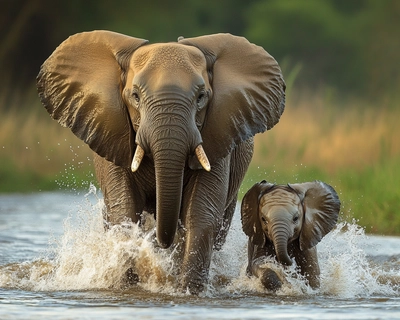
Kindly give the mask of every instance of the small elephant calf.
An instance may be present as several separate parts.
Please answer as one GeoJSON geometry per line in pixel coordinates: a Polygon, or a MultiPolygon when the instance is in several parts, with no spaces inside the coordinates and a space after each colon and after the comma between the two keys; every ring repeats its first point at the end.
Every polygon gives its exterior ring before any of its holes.
{"type": "Polygon", "coordinates": [[[337,194],[333,188],[327,184],[319,181],[284,185],[277,185],[263,181],[257,183],[247,192],[242,201],[241,210],[242,226],[243,230],[248,237],[248,261],[247,274],[257,276],[269,291],[276,291],[281,287],[282,283],[276,272],[265,266],[266,257],[274,257],[280,263],[284,265],[291,265],[293,257],[301,273],[305,277],[312,288],[318,288],[320,271],[317,254],[316,245],[325,235],[333,229],[336,224],[340,209],[340,201],[337,194]]]}

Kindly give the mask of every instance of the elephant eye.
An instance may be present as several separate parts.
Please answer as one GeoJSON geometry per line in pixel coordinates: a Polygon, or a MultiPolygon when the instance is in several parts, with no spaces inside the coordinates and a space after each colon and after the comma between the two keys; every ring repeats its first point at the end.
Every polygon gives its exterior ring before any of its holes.
{"type": "Polygon", "coordinates": [[[200,93],[198,97],[197,98],[197,102],[198,104],[202,102],[204,100],[205,96],[205,94],[204,93],[200,93]]]}
{"type": "Polygon", "coordinates": [[[261,217],[262,222],[265,224],[267,224],[268,223],[266,219],[264,218],[266,217],[261,217]]]}
{"type": "Polygon", "coordinates": [[[299,215],[295,215],[293,218],[293,222],[296,223],[297,223],[299,219],[299,215]]]}
{"type": "Polygon", "coordinates": [[[140,98],[138,93],[137,92],[133,92],[132,95],[132,97],[136,103],[139,103],[140,102],[140,98]]]}
{"type": "Polygon", "coordinates": [[[199,109],[203,108],[205,105],[207,101],[208,95],[206,91],[200,91],[197,97],[196,102],[199,109]]]}

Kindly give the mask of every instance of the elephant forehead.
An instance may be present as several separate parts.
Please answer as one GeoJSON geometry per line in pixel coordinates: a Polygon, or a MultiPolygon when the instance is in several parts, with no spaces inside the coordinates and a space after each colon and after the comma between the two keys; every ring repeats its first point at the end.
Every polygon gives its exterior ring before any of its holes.
{"type": "Polygon", "coordinates": [[[276,206],[286,206],[291,205],[296,206],[298,205],[300,201],[298,196],[292,192],[279,188],[277,188],[263,195],[260,199],[260,207],[261,211],[264,211],[271,207],[276,206]]]}
{"type": "Polygon", "coordinates": [[[206,67],[206,61],[204,56],[198,48],[175,43],[165,43],[163,44],[155,44],[144,46],[138,49],[132,57],[131,64],[135,67],[142,68],[146,67],[151,68],[161,68],[169,70],[184,69],[185,72],[192,73],[198,72],[198,70],[206,67]]]}

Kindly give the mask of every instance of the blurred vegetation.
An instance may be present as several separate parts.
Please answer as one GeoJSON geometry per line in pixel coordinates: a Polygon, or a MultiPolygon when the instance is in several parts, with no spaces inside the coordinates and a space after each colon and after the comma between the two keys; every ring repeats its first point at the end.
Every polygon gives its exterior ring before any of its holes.
{"type": "Polygon", "coordinates": [[[61,189],[88,189],[89,183],[95,183],[92,167],[92,153],[87,146],[67,129],[60,126],[40,109],[40,103],[34,103],[35,109],[22,112],[16,111],[18,107],[13,107],[11,111],[0,112],[1,121],[0,132],[0,192],[18,192],[39,191],[61,189]]]}
{"type": "Polygon", "coordinates": [[[262,179],[278,183],[310,181],[319,178],[335,187],[343,203],[343,219],[350,221],[354,218],[370,232],[400,235],[400,168],[400,127],[396,124],[400,117],[399,102],[400,67],[399,60],[400,0],[177,0],[129,1],[75,0],[65,1],[43,0],[0,0],[0,161],[0,192],[14,192],[62,189],[87,189],[88,184],[95,181],[89,148],[50,118],[40,103],[36,93],[35,78],[42,63],[62,41],[74,33],[98,29],[107,29],[156,42],[176,41],[178,36],[190,37],[219,32],[228,32],[246,37],[251,41],[262,46],[277,59],[281,66],[288,86],[286,110],[279,124],[272,130],[256,137],[255,156],[241,190],[241,195],[254,183],[262,179]]]}
{"type": "MultiPolygon", "coordinates": [[[[191,37],[209,33],[226,32],[246,36],[249,40],[266,48],[281,64],[290,69],[301,64],[298,86],[329,88],[337,95],[357,94],[369,99],[376,98],[398,96],[398,86],[400,82],[400,66],[398,62],[400,19],[400,1],[394,0],[204,0],[155,0],[151,1],[119,0],[112,1],[90,0],[55,1],[51,0],[0,0],[0,63],[2,72],[0,96],[8,102],[17,94],[25,94],[27,85],[32,85],[41,64],[61,42],[74,33],[96,29],[107,29],[156,42],[163,41],[174,41],[180,36],[191,37]]],[[[2,103],[1,108],[7,108],[10,103],[2,103]]]]}

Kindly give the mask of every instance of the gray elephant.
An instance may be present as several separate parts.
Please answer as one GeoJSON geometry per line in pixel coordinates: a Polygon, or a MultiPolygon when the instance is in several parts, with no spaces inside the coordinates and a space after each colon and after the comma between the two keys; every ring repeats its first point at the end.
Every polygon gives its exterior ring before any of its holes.
{"type": "Polygon", "coordinates": [[[156,221],[156,236],[160,247],[167,248],[173,244],[177,228],[184,237],[178,240],[183,248],[178,272],[179,285],[193,293],[199,292],[206,282],[213,248],[219,249],[224,242],[236,205],[238,190],[253,154],[253,135],[270,129],[277,123],[284,109],[285,95],[285,84],[278,64],[264,49],[249,42],[244,38],[226,34],[218,34],[185,39],[179,37],[178,42],[149,44],[148,41],[108,31],[94,31],[73,35],[61,44],[43,64],[37,78],[39,97],[50,115],[62,125],[69,128],[93,150],[96,175],[104,196],[107,220],[111,225],[120,223],[127,218],[138,224],[144,211],[154,214],[156,221]]]}
{"type": "Polygon", "coordinates": [[[244,233],[249,237],[248,244],[248,261],[247,274],[257,276],[269,291],[275,291],[281,287],[283,279],[265,263],[268,257],[273,257],[280,263],[284,265],[292,265],[293,257],[299,270],[312,288],[318,288],[320,284],[320,270],[318,261],[316,245],[329,232],[335,227],[340,209],[340,201],[337,194],[333,188],[327,184],[319,181],[284,185],[277,185],[262,181],[257,183],[247,192],[242,201],[241,210],[242,225],[244,233]]]}

